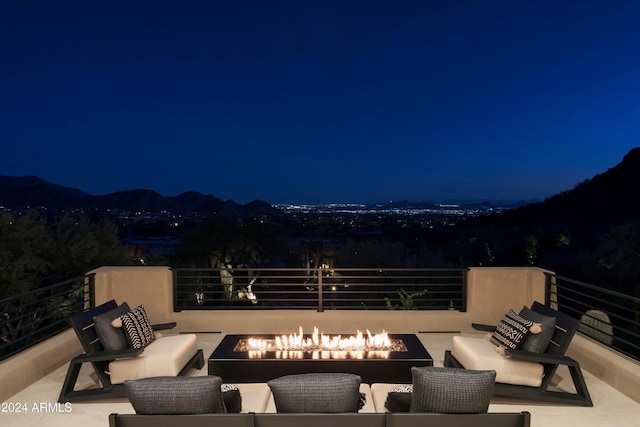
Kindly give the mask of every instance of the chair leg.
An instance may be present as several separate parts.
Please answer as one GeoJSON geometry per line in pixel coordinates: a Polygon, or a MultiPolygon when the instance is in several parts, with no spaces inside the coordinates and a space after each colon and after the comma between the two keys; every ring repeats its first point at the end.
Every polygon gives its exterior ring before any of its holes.
{"type": "Polygon", "coordinates": [[[62,403],[67,402],[69,397],[73,395],[75,385],[77,381],[78,377],[82,364],[82,362],[78,362],[76,359],[72,359],[69,366],[58,401],[62,403]]]}
{"type": "Polygon", "coordinates": [[[444,366],[447,367],[451,367],[464,369],[464,368],[458,361],[455,357],[453,357],[450,350],[446,350],[445,353],[444,362],[444,366]]]}
{"type": "Polygon", "coordinates": [[[94,363],[84,360],[79,360],[77,357],[71,360],[58,401],[61,403],[83,401],[98,399],[125,397],[124,385],[120,384],[113,385],[107,380],[101,380],[101,388],[92,388],[84,390],[75,390],[76,383],[83,363],[94,363]]]}
{"type": "Polygon", "coordinates": [[[593,404],[583,375],[579,366],[576,361],[576,364],[568,367],[571,375],[574,386],[576,390],[576,394],[583,400],[585,406],[593,406],[593,404]]]}
{"type": "Polygon", "coordinates": [[[183,368],[178,374],[178,376],[184,376],[188,375],[191,369],[200,369],[204,367],[204,363],[203,350],[199,348],[196,353],[183,368]]]}

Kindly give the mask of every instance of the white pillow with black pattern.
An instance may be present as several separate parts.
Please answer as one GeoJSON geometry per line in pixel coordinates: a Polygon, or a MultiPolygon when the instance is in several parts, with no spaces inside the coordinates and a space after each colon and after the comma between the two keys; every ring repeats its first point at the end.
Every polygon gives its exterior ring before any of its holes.
{"type": "Polygon", "coordinates": [[[513,350],[517,349],[520,344],[531,330],[531,328],[537,325],[537,329],[533,330],[539,332],[539,325],[532,321],[521,317],[515,311],[511,309],[502,319],[491,336],[490,341],[495,345],[499,347],[513,350]]]}
{"type": "Polygon", "coordinates": [[[143,305],[139,305],[128,313],[121,316],[122,326],[129,341],[132,348],[143,348],[145,347],[155,340],[153,330],[143,305]]]}

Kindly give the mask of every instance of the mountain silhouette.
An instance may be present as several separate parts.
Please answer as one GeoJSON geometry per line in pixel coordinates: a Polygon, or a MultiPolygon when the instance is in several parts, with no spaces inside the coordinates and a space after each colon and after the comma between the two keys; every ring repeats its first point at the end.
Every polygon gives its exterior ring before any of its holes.
{"type": "Polygon", "coordinates": [[[541,202],[533,203],[497,214],[483,217],[471,218],[460,223],[459,226],[478,225],[492,225],[515,226],[531,231],[556,228],[577,229],[591,228],[595,231],[600,230],[612,225],[619,225],[640,220],[640,146],[628,151],[620,163],[606,171],[580,183],[573,189],[562,192],[541,202]]]}
{"type": "Polygon", "coordinates": [[[77,189],[56,185],[35,176],[26,176],[16,177],[0,175],[0,205],[11,208],[20,208],[28,206],[36,207],[39,206],[51,206],[56,207],[65,205],[91,196],[90,195],[77,189]]]}
{"type": "Polygon", "coordinates": [[[224,201],[212,195],[207,195],[194,191],[190,191],[174,196],[164,196],[154,191],[145,189],[125,190],[103,195],[91,195],[80,190],[54,184],[35,176],[25,176],[17,177],[0,175],[0,206],[11,208],[39,207],[43,206],[49,209],[83,209],[139,211],[156,212],[165,210],[178,213],[191,212],[231,215],[238,215],[277,214],[281,212],[266,202],[257,200],[245,205],[239,204],[231,200],[224,201]]]}
{"type": "MultiPolygon", "coordinates": [[[[516,226],[524,230],[536,231],[562,228],[573,229],[584,229],[590,227],[597,231],[609,226],[640,220],[640,146],[629,151],[618,165],[579,184],[575,188],[550,197],[543,201],[525,204],[514,203],[512,208],[497,214],[466,219],[458,226],[516,226]]],[[[91,195],[78,189],[60,186],[35,176],[12,177],[0,175],[0,205],[9,208],[37,207],[42,206],[52,209],[68,209],[89,208],[101,210],[112,209],[135,211],[210,212],[230,215],[257,214],[275,214],[281,212],[268,203],[259,200],[243,205],[230,200],[224,201],[214,196],[191,191],[175,196],[164,196],[154,191],[145,189],[125,190],[103,195],[91,195]]],[[[398,207],[414,206],[430,207],[435,205],[425,202],[420,203],[403,201],[388,205],[398,207]]]]}

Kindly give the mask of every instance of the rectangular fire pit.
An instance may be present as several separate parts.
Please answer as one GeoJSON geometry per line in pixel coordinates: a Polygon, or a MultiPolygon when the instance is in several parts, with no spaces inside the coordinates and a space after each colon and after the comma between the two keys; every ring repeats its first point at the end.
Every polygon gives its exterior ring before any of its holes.
{"type": "Polygon", "coordinates": [[[247,383],[252,382],[264,382],[285,375],[318,372],[342,372],[360,375],[364,383],[384,382],[411,383],[411,366],[433,366],[433,359],[416,336],[412,334],[389,334],[392,345],[390,350],[353,351],[349,350],[251,350],[246,346],[250,339],[258,339],[270,342],[276,339],[274,335],[226,335],[208,359],[208,374],[222,377],[225,382],[247,383]]]}

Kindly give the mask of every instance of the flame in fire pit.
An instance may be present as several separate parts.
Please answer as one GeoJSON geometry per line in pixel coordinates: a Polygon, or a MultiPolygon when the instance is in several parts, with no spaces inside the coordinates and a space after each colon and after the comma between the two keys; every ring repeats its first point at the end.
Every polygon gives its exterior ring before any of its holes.
{"type": "Polygon", "coordinates": [[[400,345],[405,349],[394,349],[394,343],[390,340],[386,331],[373,335],[367,330],[366,335],[359,331],[355,336],[342,337],[341,335],[325,335],[319,332],[317,327],[314,327],[314,333],[310,336],[305,336],[301,326],[298,334],[281,335],[276,337],[272,340],[257,338],[248,338],[245,344],[246,348],[240,350],[251,351],[365,351],[387,351],[391,350],[398,351],[407,351],[403,344],[400,345]]]}

